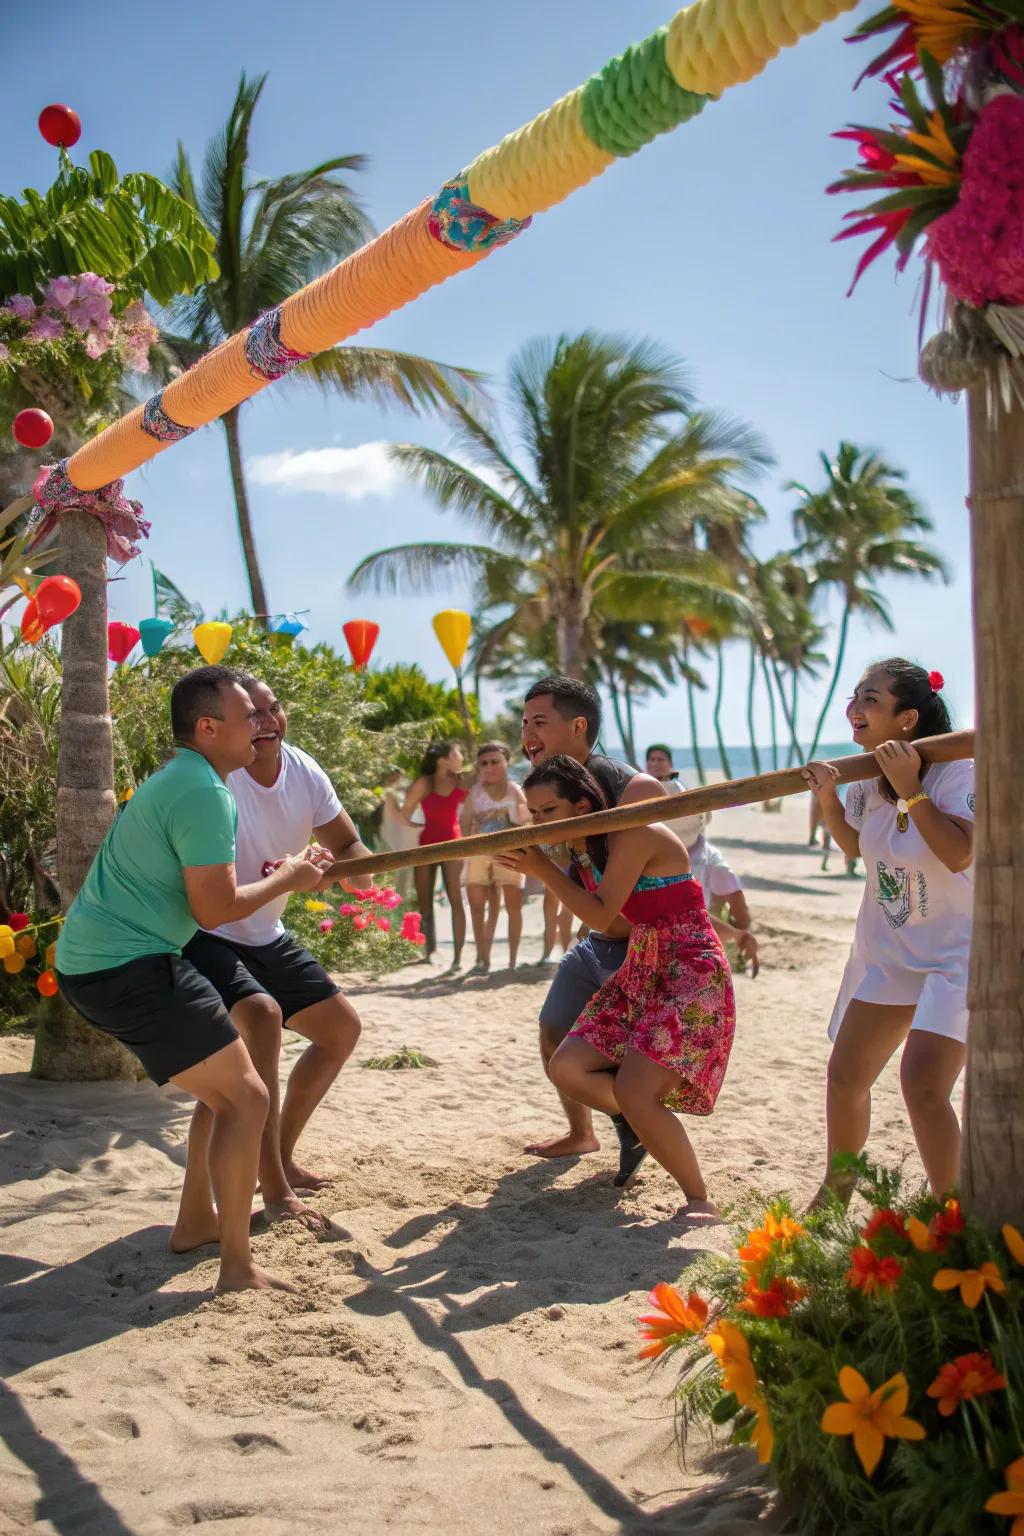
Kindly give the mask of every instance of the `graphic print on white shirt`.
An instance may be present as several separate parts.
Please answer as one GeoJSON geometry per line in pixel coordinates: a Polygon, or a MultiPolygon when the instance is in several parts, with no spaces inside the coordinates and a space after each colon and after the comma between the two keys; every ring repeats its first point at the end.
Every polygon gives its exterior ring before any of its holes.
{"type": "MultiPolygon", "coordinates": [[[[259,882],[264,863],[302,852],[310,842],[314,828],[323,827],[336,818],[343,809],[327,774],[311,756],[285,742],[281,748],[281,767],[276,781],[269,789],[257,783],[244,767],[230,774],[226,781],[239,809],[236,845],[236,877],[238,886],[259,882]]],[[[249,917],[211,930],[217,935],[245,945],[257,946],[271,943],[285,931],[281,919],[289,898],[286,893],[258,910],[249,917]]]]}

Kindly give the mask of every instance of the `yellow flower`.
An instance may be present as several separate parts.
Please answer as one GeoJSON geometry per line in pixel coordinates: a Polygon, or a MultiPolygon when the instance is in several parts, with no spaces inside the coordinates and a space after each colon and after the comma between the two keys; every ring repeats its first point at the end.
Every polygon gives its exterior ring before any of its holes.
{"type": "Polygon", "coordinates": [[[0,958],[5,960],[9,957],[15,955],[15,941],[13,937],[9,932],[7,934],[0,932],[0,958]]]}
{"type": "Polygon", "coordinates": [[[997,1266],[988,1260],[975,1270],[940,1269],[933,1278],[933,1288],[943,1292],[959,1288],[962,1302],[970,1309],[976,1308],[987,1288],[998,1294],[1005,1292],[1005,1283],[997,1266]]]}
{"type": "Polygon", "coordinates": [[[939,65],[946,63],[961,44],[973,33],[979,30],[978,20],[970,10],[939,0],[895,0],[896,8],[909,17],[913,23],[917,45],[930,53],[939,65]]]}
{"type": "Polygon", "coordinates": [[[827,1435],[852,1435],[855,1451],[867,1477],[871,1477],[882,1455],[886,1438],[922,1440],[926,1433],[922,1425],[904,1416],[910,1394],[906,1377],[900,1372],[873,1391],[860,1373],[852,1367],[845,1366],[839,1371],[838,1382],[846,1402],[832,1403],[823,1414],[820,1427],[827,1435]]]}
{"type": "Polygon", "coordinates": [[[1002,1228],[1002,1234],[1006,1247],[1013,1258],[1019,1265],[1024,1265],[1024,1235],[1015,1227],[1006,1223],[1002,1228]]]}
{"type": "Polygon", "coordinates": [[[312,913],[321,913],[329,910],[329,904],[320,900],[310,899],[305,902],[305,911],[312,913]]]}
{"type": "Polygon", "coordinates": [[[988,1512],[999,1515],[1016,1517],[1010,1531],[1009,1536],[1024,1536],[1024,1455],[1005,1468],[1004,1474],[1007,1486],[1007,1491],[993,1495],[985,1502],[984,1509],[988,1512]]]}
{"type": "Polygon", "coordinates": [[[756,1376],[746,1337],[738,1327],[726,1319],[721,1319],[707,1338],[707,1344],[718,1361],[726,1390],[733,1392],[742,1407],[753,1407],[759,1399],[756,1376]]]}

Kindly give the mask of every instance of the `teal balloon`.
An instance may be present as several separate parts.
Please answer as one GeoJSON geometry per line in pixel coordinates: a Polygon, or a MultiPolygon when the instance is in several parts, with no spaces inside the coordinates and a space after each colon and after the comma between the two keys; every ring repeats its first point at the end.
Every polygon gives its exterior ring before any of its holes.
{"type": "Polygon", "coordinates": [[[155,657],[161,650],[167,638],[174,628],[174,624],[169,620],[157,618],[147,618],[139,621],[138,627],[144,652],[147,657],[155,657]]]}
{"type": "Polygon", "coordinates": [[[292,613],[281,617],[275,621],[271,627],[273,633],[294,638],[305,630],[306,626],[292,613]]]}

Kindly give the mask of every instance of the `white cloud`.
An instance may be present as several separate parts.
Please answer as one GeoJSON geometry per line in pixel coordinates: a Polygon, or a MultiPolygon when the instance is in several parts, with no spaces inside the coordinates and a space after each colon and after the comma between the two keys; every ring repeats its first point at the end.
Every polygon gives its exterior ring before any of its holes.
{"type": "Polygon", "coordinates": [[[387,497],[394,493],[400,484],[407,483],[401,469],[390,459],[389,444],[382,441],[372,441],[350,448],[332,447],[298,452],[290,451],[252,456],[246,463],[253,483],[285,490],[331,495],[354,501],[367,496],[387,497]]]}

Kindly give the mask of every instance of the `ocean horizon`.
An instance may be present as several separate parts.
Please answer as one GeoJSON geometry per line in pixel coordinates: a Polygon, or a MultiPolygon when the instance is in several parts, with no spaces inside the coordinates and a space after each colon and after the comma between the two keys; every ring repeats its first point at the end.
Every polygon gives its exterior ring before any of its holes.
{"type": "MultiPolygon", "coordinates": [[[[749,744],[725,747],[730,769],[729,778],[738,779],[749,777],[757,772],[751,748],[749,744]]],[[[699,781],[692,747],[673,747],[671,749],[674,766],[683,782],[689,785],[699,781]]],[[[725,778],[717,745],[701,745],[699,750],[706,775],[714,779],[725,778]]],[[[839,758],[859,752],[860,748],[851,740],[840,743],[820,743],[816,755],[820,758],[839,758]]],[[[760,772],[770,771],[776,766],[772,760],[772,749],[759,744],[760,772]]],[[[605,747],[607,754],[619,761],[628,762],[627,754],[621,745],[605,747]]],[[[777,767],[786,768],[789,755],[789,744],[779,744],[777,767]]],[[[805,758],[809,752],[809,743],[802,744],[805,758]]],[[[644,767],[643,761],[635,766],[644,767]]]]}

